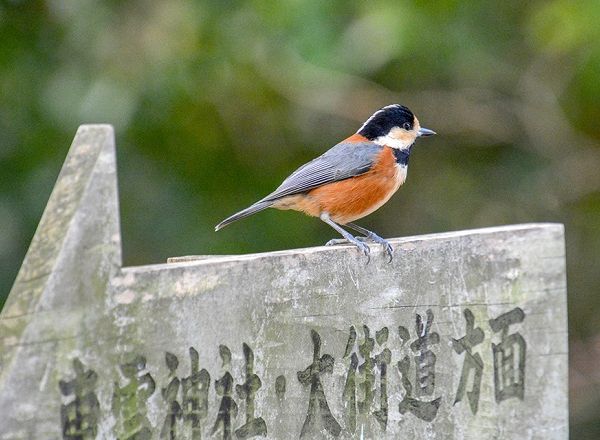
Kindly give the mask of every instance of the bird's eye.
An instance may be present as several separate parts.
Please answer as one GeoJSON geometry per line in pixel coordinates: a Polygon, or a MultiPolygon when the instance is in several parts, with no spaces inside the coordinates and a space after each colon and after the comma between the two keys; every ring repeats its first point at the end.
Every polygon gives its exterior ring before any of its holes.
{"type": "Polygon", "coordinates": [[[408,131],[412,129],[412,126],[410,122],[405,122],[402,126],[404,129],[408,131]]]}

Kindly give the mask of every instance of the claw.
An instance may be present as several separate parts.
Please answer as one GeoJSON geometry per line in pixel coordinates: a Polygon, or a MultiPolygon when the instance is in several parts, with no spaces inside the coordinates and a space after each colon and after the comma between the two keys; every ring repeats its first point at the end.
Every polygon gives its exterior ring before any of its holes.
{"type": "Polygon", "coordinates": [[[394,250],[390,243],[388,242],[386,242],[385,246],[384,244],[385,252],[388,254],[389,258],[388,264],[392,262],[393,258],[394,250]]]}
{"type": "Polygon", "coordinates": [[[369,263],[370,259],[370,248],[363,242],[357,240],[357,241],[358,242],[354,243],[360,251],[362,251],[365,256],[367,256],[367,264],[369,263]]]}
{"type": "Polygon", "coordinates": [[[384,249],[384,252],[388,255],[389,259],[388,263],[390,263],[393,259],[394,250],[390,243],[386,240],[373,233],[366,237],[360,236],[356,237],[356,240],[361,241],[359,242],[372,241],[382,245],[384,249]]]}

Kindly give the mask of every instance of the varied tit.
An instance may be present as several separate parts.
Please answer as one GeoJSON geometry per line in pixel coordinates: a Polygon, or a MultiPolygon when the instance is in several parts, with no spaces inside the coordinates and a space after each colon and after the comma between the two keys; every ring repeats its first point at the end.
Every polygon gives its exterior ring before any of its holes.
{"type": "MultiPolygon", "coordinates": [[[[391,261],[394,250],[387,240],[353,222],[373,212],[387,202],[390,198],[406,180],[408,163],[412,147],[418,137],[435,135],[434,131],[421,127],[419,121],[407,107],[397,104],[381,108],[369,117],[356,133],[334,146],[325,153],[297,169],[273,192],[249,207],[225,219],[215,227],[216,231],[233,222],[270,207],[300,211],[319,218],[337,231],[349,242],[353,244],[368,257],[370,250],[365,241],[369,240],[383,245],[391,261]],[[364,236],[354,237],[341,226],[353,229],[364,236]]],[[[332,240],[326,244],[335,244],[341,240],[332,240]]]]}

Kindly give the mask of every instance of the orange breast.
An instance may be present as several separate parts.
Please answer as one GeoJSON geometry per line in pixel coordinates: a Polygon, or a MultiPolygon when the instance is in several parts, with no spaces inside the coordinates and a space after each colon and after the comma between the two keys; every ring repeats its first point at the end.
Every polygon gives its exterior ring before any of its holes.
{"type": "MultiPolygon", "coordinates": [[[[395,193],[406,177],[406,168],[402,168],[397,165],[391,148],[385,147],[380,154],[372,169],[363,175],[323,186],[310,191],[306,196],[318,209],[319,213],[328,212],[334,222],[344,224],[366,216],[382,206],[395,193]]],[[[315,212],[314,208],[310,210],[315,212]]]]}

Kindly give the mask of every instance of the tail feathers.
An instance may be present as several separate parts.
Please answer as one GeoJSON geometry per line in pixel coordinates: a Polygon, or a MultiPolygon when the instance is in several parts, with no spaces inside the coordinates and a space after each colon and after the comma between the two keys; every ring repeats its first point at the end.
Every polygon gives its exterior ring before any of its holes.
{"type": "Polygon", "coordinates": [[[262,200],[255,203],[249,207],[227,218],[221,222],[215,227],[215,231],[218,231],[229,224],[263,210],[271,206],[275,202],[271,201],[266,201],[262,200]]]}

